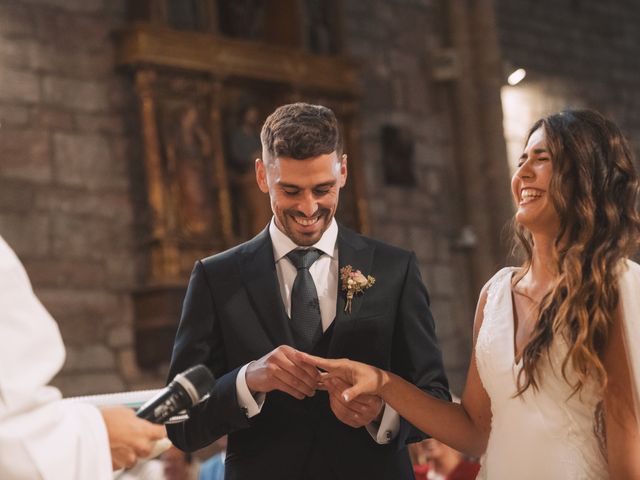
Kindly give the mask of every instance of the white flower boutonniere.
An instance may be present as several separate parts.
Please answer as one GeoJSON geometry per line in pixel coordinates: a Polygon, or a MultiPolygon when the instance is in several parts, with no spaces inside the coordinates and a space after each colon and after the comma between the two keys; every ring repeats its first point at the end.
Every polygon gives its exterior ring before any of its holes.
{"type": "Polygon", "coordinates": [[[340,274],[342,285],[342,289],[346,294],[346,303],[344,311],[350,313],[351,311],[352,302],[354,295],[363,293],[367,289],[374,285],[376,280],[373,276],[366,276],[359,270],[354,270],[350,264],[340,269],[340,274]]]}

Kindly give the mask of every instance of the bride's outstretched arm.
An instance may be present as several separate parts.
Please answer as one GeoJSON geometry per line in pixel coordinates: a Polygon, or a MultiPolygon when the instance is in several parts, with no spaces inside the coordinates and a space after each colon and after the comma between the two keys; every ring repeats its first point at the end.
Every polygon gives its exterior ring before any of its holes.
{"type": "Polygon", "coordinates": [[[478,457],[485,451],[491,424],[491,407],[489,398],[481,383],[475,359],[475,345],[478,332],[482,323],[484,306],[486,302],[486,285],[480,296],[475,317],[473,348],[469,370],[461,404],[451,403],[432,397],[397,375],[365,364],[344,359],[330,360],[300,353],[301,359],[326,371],[329,377],[339,377],[352,386],[343,392],[343,397],[347,402],[351,402],[360,395],[367,394],[379,395],[388,404],[407,420],[422,431],[464,453],[478,457]]]}

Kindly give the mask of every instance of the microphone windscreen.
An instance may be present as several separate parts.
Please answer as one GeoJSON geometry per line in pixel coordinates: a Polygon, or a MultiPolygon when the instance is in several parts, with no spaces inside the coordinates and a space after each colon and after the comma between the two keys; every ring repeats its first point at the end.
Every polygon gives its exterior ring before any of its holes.
{"type": "Polygon", "coordinates": [[[196,400],[193,402],[196,403],[213,389],[215,382],[213,375],[208,368],[201,364],[199,364],[179,374],[181,376],[189,382],[196,393],[196,400]]]}

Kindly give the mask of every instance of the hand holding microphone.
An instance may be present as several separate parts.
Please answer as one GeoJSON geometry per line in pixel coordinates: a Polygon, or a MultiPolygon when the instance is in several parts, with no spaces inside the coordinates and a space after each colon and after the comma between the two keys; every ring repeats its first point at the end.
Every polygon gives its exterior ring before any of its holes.
{"type": "Polygon", "coordinates": [[[138,458],[149,456],[154,448],[156,442],[166,438],[166,431],[163,425],[156,425],[136,417],[135,413],[129,407],[115,406],[100,409],[107,430],[113,470],[134,466],[138,458]]]}
{"type": "Polygon", "coordinates": [[[166,439],[166,431],[163,425],[152,425],[164,423],[179,412],[198,403],[212,390],[215,382],[212,373],[203,365],[197,365],[177,375],[171,383],[146,402],[135,413],[128,407],[113,407],[103,408],[101,412],[108,431],[113,467],[116,469],[132,467],[138,458],[153,457],[165,450],[171,445],[166,439]]]}
{"type": "Polygon", "coordinates": [[[135,414],[139,417],[154,423],[164,423],[177,413],[200,402],[213,388],[215,382],[212,373],[203,365],[196,365],[181,373],[177,374],[167,387],[166,387],[140,407],[135,414]]]}

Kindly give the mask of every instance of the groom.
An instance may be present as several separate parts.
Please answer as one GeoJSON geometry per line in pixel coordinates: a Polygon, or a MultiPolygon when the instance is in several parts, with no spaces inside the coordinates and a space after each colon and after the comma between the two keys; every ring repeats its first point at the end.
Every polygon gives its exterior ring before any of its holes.
{"type": "Polygon", "coordinates": [[[274,216],[266,229],[252,240],[217,255],[196,262],[187,291],[173,351],[169,378],[192,365],[204,362],[218,379],[209,399],[190,410],[190,420],[168,427],[169,438],[180,448],[192,452],[229,433],[225,479],[395,479],[414,478],[405,445],[424,436],[377,397],[365,397],[346,405],[339,394],[347,385],[336,383],[327,385],[328,391],[315,391],[319,375],[315,369],[298,361],[297,349],[332,358],[347,357],[393,371],[433,395],[448,399],[448,387],[434,330],[427,292],[422,282],[414,254],[357,234],[334,221],[340,191],[347,179],[347,155],[342,155],[338,123],[330,108],[300,103],[282,106],[268,117],[261,131],[262,158],[255,161],[257,184],[269,196],[274,216]]]}

